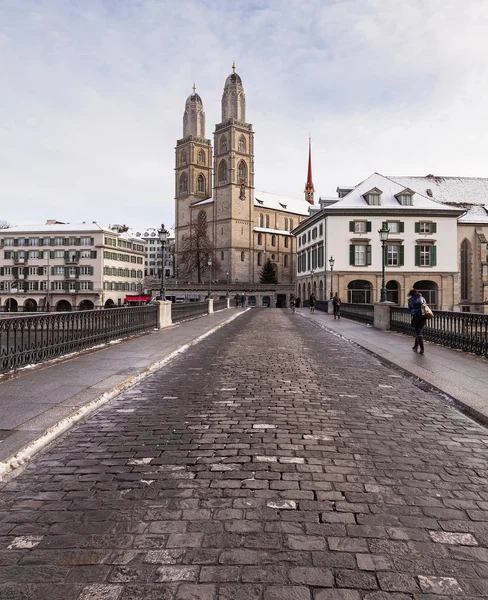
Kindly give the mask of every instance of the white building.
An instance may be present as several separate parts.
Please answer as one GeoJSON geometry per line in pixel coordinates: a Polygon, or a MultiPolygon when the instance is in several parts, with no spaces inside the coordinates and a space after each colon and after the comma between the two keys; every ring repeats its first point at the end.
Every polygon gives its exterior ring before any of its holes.
{"type": "MultiPolygon", "coordinates": [[[[161,278],[162,250],[162,246],[159,237],[159,229],[150,227],[139,231],[132,230],[131,233],[135,236],[144,240],[146,245],[146,251],[144,272],[146,277],[153,278],[161,278]]],[[[165,268],[165,278],[174,278],[174,259],[175,237],[174,230],[168,229],[169,235],[166,243],[164,260],[165,268]]]]}
{"type": "Polygon", "coordinates": [[[371,303],[379,300],[382,282],[382,246],[378,232],[385,224],[390,231],[385,250],[385,280],[388,300],[403,305],[410,288],[415,287],[421,291],[433,307],[450,311],[459,306],[459,277],[457,243],[457,219],[466,212],[460,208],[442,204],[387,177],[376,173],[355,187],[338,188],[339,199],[325,199],[322,210],[316,211],[293,231],[297,239],[297,295],[304,301],[314,292],[318,300],[324,300],[337,291],[344,302],[371,303]],[[329,264],[333,257],[333,269],[329,264]]]}
{"type": "Polygon", "coordinates": [[[71,224],[49,219],[44,225],[14,226],[0,231],[0,309],[12,312],[19,310],[34,311],[41,309],[69,310],[73,308],[89,309],[94,307],[123,305],[127,294],[138,291],[139,282],[143,280],[145,247],[143,240],[133,237],[125,231],[121,232],[92,223],[71,224]]]}

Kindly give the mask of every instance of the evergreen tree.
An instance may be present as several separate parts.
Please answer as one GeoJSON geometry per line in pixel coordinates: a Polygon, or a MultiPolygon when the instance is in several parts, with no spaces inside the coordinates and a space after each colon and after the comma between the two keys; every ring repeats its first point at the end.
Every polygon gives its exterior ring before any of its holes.
{"type": "Polygon", "coordinates": [[[278,284],[278,279],[277,279],[275,266],[268,257],[262,269],[260,276],[260,284],[278,284]]]}

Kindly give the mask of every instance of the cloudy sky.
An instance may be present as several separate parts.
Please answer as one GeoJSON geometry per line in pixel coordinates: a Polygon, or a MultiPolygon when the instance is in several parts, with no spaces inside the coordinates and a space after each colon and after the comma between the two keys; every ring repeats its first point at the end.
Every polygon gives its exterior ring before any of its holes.
{"type": "Polygon", "coordinates": [[[194,81],[205,105],[208,138],[220,119],[220,100],[224,83],[234,59],[246,90],[248,120],[256,131],[256,188],[301,198],[306,177],[308,136],[312,134],[314,181],[317,195],[333,196],[337,185],[356,184],[375,171],[392,175],[448,175],[488,177],[488,0],[183,0],[0,0],[0,218],[13,224],[42,223],[49,218],[69,222],[96,221],[103,225],[125,223],[136,228],[174,224],[174,145],[181,135],[184,103],[194,81]]]}

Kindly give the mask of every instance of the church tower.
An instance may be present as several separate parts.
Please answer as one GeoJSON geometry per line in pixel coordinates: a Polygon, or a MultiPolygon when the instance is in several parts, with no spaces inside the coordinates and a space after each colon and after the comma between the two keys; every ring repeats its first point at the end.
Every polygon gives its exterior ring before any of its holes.
{"type": "Polygon", "coordinates": [[[232,67],[232,73],[226,78],[222,98],[222,121],[215,126],[214,139],[214,236],[216,251],[223,272],[229,271],[230,281],[253,282],[253,219],[254,197],[254,133],[251,124],[246,122],[246,103],[244,90],[241,78],[236,72],[235,62],[232,67]]]}
{"type": "Polygon", "coordinates": [[[307,180],[304,192],[306,201],[313,205],[314,203],[314,191],[315,193],[312,177],[312,173],[311,150],[311,138],[309,138],[309,150],[308,165],[307,180]]]}
{"type": "Polygon", "coordinates": [[[203,200],[211,196],[212,175],[212,148],[210,139],[205,139],[205,116],[202,99],[196,92],[195,84],[193,87],[193,92],[186,100],[183,118],[183,137],[177,141],[175,152],[175,228],[176,238],[175,242],[176,270],[178,266],[178,255],[180,251],[183,236],[189,234],[192,217],[191,205],[199,200],[203,200]]]}

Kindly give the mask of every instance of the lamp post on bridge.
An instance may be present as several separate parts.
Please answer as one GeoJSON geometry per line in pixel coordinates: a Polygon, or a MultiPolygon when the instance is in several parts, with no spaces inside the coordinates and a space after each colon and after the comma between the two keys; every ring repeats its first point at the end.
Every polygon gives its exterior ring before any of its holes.
{"type": "Polygon", "coordinates": [[[161,257],[162,261],[161,270],[160,299],[161,301],[166,301],[165,276],[165,251],[167,239],[169,232],[165,228],[164,223],[158,231],[160,241],[162,246],[161,257]]]}
{"type": "Polygon", "coordinates": [[[330,298],[331,300],[333,297],[333,269],[335,261],[335,259],[331,256],[329,259],[330,270],[331,276],[330,298]]]}
{"type": "Polygon", "coordinates": [[[230,273],[228,268],[226,271],[226,296],[228,299],[229,295],[229,277],[230,273]]]}
{"type": "Polygon", "coordinates": [[[384,223],[381,230],[378,231],[382,245],[382,282],[381,289],[380,302],[387,302],[387,293],[385,281],[385,250],[386,242],[388,241],[388,237],[390,232],[388,228],[386,223],[384,223]]]}
{"type": "Polygon", "coordinates": [[[210,256],[209,255],[207,263],[209,268],[209,291],[208,295],[209,299],[211,298],[212,290],[211,286],[212,280],[212,257],[210,256]]]}

